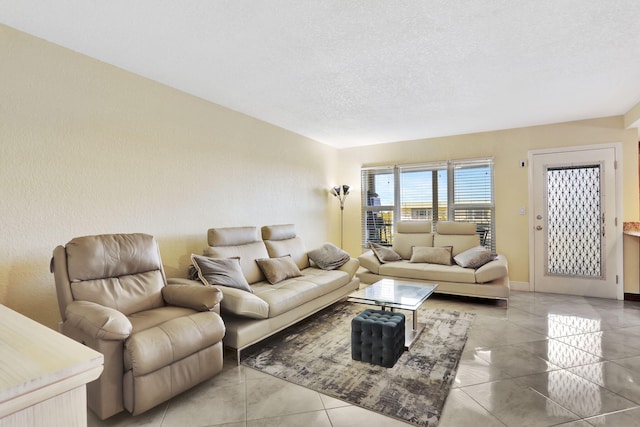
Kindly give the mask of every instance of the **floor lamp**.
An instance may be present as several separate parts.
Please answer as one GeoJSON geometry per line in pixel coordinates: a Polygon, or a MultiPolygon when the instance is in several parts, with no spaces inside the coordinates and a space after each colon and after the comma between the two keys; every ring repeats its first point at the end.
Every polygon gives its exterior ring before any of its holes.
{"type": "Polygon", "coordinates": [[[341,224],[340,231],[341,239],[340,244],[340,248],[343,249],[343,220],[344,202],[349,192],[350,185],[343,185],[341,186],[336,186],[331,189],[331,193],[336,197],[337,197],[340,203],[340,220],[341,224]]]}

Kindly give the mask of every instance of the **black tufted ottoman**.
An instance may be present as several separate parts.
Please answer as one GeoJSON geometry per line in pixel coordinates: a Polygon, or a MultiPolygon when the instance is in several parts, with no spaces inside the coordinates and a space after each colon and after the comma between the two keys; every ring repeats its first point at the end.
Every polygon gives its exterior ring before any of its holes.
{"type": "Polygon", "coordinates": [[[405,316],[401,313],[379,310],[367,309],[354,318],[351,323],[352,330],[351,335],[352,359],[391,368],[402,354],[405,347],[405,316]]]}

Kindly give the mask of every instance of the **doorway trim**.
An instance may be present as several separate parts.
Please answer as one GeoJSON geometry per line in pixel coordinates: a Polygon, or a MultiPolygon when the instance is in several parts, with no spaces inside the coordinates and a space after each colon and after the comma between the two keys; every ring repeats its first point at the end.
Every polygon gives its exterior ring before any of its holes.
{"type": "Polygon", "coordinates": [[[615,195],[616,199],[615,208],[615,217],[616,223],[615,230],[616,248],[617,256],[615,265],[617,278],[616,293],[617,300],[624,300],[623,224],[622,219],[623,208],[622,203],[622,162],[620,161],[622,157],[622,143],[617,142],[615,143],[610,143],[542,149],[528,151],[528,172],[529,214],[528,223],[529,231],[528,235],[529,241],[529,291],[534,293],[535,287],[535,272],[534,209],[534,189],[533,156],[541,154],[572,153],[570,152],[609,148],[613,148],[615,155],[615,195]]]}

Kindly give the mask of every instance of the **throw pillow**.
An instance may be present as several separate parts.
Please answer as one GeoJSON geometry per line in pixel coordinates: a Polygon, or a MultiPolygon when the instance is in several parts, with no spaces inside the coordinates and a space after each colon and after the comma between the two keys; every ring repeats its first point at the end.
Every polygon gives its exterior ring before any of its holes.
{"type": "Polygon", "coordinates": [[[373,242],[368,242],[373,252],[381,263],[385,263],[389,262],[398,261],[402,259],[400,255],[392,249],[373,242]]]}
{"type": "Polygon", "coordinates": [[[193,280],[200,280],[199,277],[198,271],[194,265],[193,264],[193,260],[192,263],[188,268],[188,279],[193,280]]]}
{"type": "Polygon", "coordinates": [[[338,268],[350,260],[350,255],[345,251],[330,243],[325,243],[320,248],[309,251],[308,254],[309,258],[320,268],[326,270],[332,270],[338,268]]]}
{"type": "Polygon", "coordinates": [[[452,265],[452,246],[438,247],[424,247],[414,246],[412,249],[412,255],[410,261],[412,263],[425,263],[445,265],[452,265]]]}
{"type": "Polygon", "coordinates": [[[290,255],[276,258],[267,258],[257,259],[255,260],[267,279],[271,284],[275,284],[289,278],[302,276],[302,274],[290,255]]]}
{"type": "Polygon", "coordinates": [[[466,250],[462,252],[454,257],[456,264],[462,267],[467,268],[471,268],[476,269],[489,262],[496,259],[497,255],[492,253],[484,247],[480,246],[477,246],[466,250]]]}
{"type": "Polygon", "coordinates": [[[196,268],[199,279],[206,285],[220,285],[239,289],[253,293],[253,290],[248,283],[242,272],[240,265],[239,258],[212,258],[191,254],[192,265],[196,268]]]}

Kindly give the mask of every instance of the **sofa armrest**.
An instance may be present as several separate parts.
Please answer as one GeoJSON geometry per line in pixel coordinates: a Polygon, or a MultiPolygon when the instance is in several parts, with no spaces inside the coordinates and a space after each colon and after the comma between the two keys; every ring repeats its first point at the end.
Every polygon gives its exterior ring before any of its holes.
{"type": "Polygon", "coordinates": [[[221,308],[223,312],[230,313],[238,316],[256,319],[265,319],[269,317],[269,304],[265,301],[255,294],[240,289],[216,285],[212,285],[220,290],[225,295],[221,303],[221,308]]]}
{"type": "Polygon", "coordinates": [[[369,250],[358,257],[359,263],[360,265],[368,270],[372,273],[379,274],[379,269],[382,264],[381,264],[379,260],[371,250],[369,250]]]}
{"type": "Polygon", "coordinates": [[[114,309],[91,302],[85,301],[72,301],[67,307],[65,312],[66,316],[66,322],[71,326],[96,339],[109,340],[117,340],[122,341],[129,337],[133,328],[129,319],[122,313],[114,309]]]}
{"type": "Polygon", "coordinates": [[[162,288],[162,295],[165,302],[170,305],[189,308],[199,311],[210,311],[215,309],[218,304],[223,300],[223,294],[219,289],[212,287],[206,287],[201,285],[179,284],[170,284],[162,288]]]}
{"type": "MultiPolygon", "coordinates": [[[[266,319],[269,315],[269,307],[268,303],[256,295],[240,289],[218,285],[213,285],[211,288],[219,290],[224,295],[220,304],[221,311],[243,317],[258,319],[266,319]]],[[[203,282],[182,278],[169,278],[166,282],[170,285],[198,285],[204,288],[203,282]]]]}
{"type": "Polygon", "coordinates": [[[475,274],[475,278],[477,283],[487,283],[492,281],[503,277],[508,276],[508,263],[506,257],[502,255],[498,255],[496,259],[482,266],[476,270],[475,274]]]}
{"type": "Polygon", "coordinates": [[[338,268],[338,270],[347,272],[348,273],[350,278],[353,278],[357,271],[360,265],[358,259],[354,258],[350,258],[347,262],[338,268]]]}

